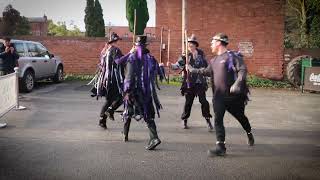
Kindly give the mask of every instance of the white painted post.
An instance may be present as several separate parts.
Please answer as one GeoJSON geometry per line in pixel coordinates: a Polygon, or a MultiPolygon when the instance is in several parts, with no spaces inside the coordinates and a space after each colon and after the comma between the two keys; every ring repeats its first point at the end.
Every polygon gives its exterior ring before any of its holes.
{"type": "Polygon", "coordinates": [[[16,76],[16,88],[17,100],[17,104],[15,108],[15,110],[24,110],[27,108],[23,106],[20,106],[19,103],[19,69],[20,68],[16,67],[14,69],[16,76]]]}
{"type": "Polygon", "coordinates": [[[186,1],[188,0],[182,0],[182,32],[181,30],[182,36],[182,52],[186,51],[185,50],[185,46],[184,44],[186,43],[187,39],[185,39],[185,32],[187,28],[187,19],[186,15],[187,11],[186,13],[187,9],[187,3],[186,1]]]}

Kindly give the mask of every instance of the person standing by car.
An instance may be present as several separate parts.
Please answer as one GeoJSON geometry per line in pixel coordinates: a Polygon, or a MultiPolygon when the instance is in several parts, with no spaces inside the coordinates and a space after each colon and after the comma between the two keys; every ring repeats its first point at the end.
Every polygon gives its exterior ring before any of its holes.
{"type": "Polygon", "coordinates": [[[14,71],[14,67],[18,66],[17,65],[17,61],[19,58],[19,57],[10,41],[12,40],[6,36],[4,43],[4,48],[3,46],[4,51],[0,53],[0,76],[1,76],[15,72],[14,71]]]}

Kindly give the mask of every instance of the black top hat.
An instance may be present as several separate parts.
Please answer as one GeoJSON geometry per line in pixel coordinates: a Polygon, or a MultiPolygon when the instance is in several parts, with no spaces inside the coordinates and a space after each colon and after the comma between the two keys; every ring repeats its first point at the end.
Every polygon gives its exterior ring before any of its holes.
{"type": "Polygon", "coordinates": [[[121,38],[114,32],[113,31],[109,39],[108,44],[110,44],[119,40],[121,40],[121,38]]]}
{"type": "Polygon", "coordinates": [[[195,44],[197,48],[199,45],[199,44],[194,34],[192,34],[191,37],[188,38],[188,42],[195,44]]]}
{"type": "Polygon", "coordinates": [[[136,40],[135,45],[147,45],[150,43],[147,43],[147,36],[143,35],[138,35],[137,37],[136,35],[136,40]]]}

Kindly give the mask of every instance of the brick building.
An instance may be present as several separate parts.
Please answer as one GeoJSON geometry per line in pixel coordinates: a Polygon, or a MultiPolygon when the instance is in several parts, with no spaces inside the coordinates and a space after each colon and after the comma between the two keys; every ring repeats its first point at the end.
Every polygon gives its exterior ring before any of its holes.
{"type": "MultiPolygon", "coordinates": [[[[245,61],[248,66],[249,73],[273,79],[283,79],[284,50],[283,46],[284,26],[284,0],[186,0],[187,4],[187,26],[188,34],[194,33],[197,37],[200,44],[200,48],[204,50],[208,60],[213,56],[210,50],[210,42],[213,35],[218,32],[224,32],[228,34],[230,39],[230,43],[229,48],[235,50],[241,50],[245,56],[245,61]]],[[[149,48],[153,55],[160,61],[166,63],[169,57],[170,62],[175,62],[182,51],[182,37],[181,33],[182,25],[182,0],[156,0],[156,27],[151,30],[155,32],[156,37],[151,39],[149,48]],[[162,49],[160,54],[160,35],[161,27],[164,28],[163,38],[164,49],[162,49]],[[168,33],[167,29],[171,29],[171,35],[170,52],[168,57],[168,33]]],[[[54,37],[34,36],[32,37],[23,37],[26,39],[39,41],[45,44],[51,52],[62,57],[65,63],[65,69],[67,73],[86,74],[90,74],[94,73],[98,59],[99,53],[108,38],[63,37],[54,37]]],[[[131,38],[124,38],[119,45],[124,54],[132,47],[132,42],[131,38]]],[[[114,27],[111,31],[115,31],[122,37],[126,36],[128,27],[114,27]]]]}
{"type": "Polygon", "coordinates": [[[31,17],[27,18],[30,24],[31,28],[31,34],[34,36],[47,36],[48,32],[48,23],[47,16],[44,15],[43,17],[31,17]]]}
{"type": "MultiPolygon", "coordinates": [[[[284,10],[285,0],[186,0],[187,8],[186,14],[188,35],[194,33],[197,37],[200,44],[200,48],[204,49],[208,58],[212,56],[210,52],[210,42],[213,35],[218,32],[224,32],[230,37],[230,48],[236,50],[240,49],[244,53],[246,62],[250,73],[274,79],[281,79],[283,76],[283,54],[284,50],[283,46],[284,30],[284,10]]],[[[181,33],[182,25],[182,0],[156,0],[156,25],[157,29],[156,34],[160,34],[160,27],[164,27],[165,30],[170,29],[171,31],[170,61],[174,61],[178,57],[182,50],[181,45],[182,37],[181,33]]],[[[166,39],[167,30],[164,33],[164,43],[167,43],[166,39]]],[[[166,61],[166,56],[163,56],[163,61],[166,61]]]]}

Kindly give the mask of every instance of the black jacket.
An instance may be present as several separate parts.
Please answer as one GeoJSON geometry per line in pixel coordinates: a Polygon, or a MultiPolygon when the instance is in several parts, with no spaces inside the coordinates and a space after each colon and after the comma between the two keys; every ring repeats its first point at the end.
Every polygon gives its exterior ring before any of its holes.
{"type": "MultiPolygon", "coordinates": [[[[204,52],[200,49],[197,49],[198,54],[195,60],[192,54],[193,53],[188,53],[189,64],[194,68],[198,69],[202,68],[206,68],[208,65],[207,61],[206,61],[204,52]]],[[[189,80],[193,87],[194,86],[197,84],[202,84],[206,85],[206,78],[201,74],[190,74],[189,80]]],[[[184,77],[183,81],[185,82],[187,77],[186,75],[185,68],[186,58],[184,55],[179,57],[177,64],[173,65],[173,69],[175,69],[174,65],[175,66],[177,65],[181,68],[183,68],[184,73],[184,77]]]]}
{"type": "Polygon", "coordinates": [[[19,55],[18,55],[15,50],[12,54],[9,50],[9,52],[1,52],[0,55],[0,71],[5,71],[9,73],[10,73],[14,72],[14,68],[17,64],[17,60],[19,59],[19,55]]]}
{"type": "Polygon", "coordinates": [[[244,97],[246,103],[248,100],[248,96],[249,90],[246,82],[247,72],[247,68],[244,62],[241,54],[237,54],[231,51],[228,51],[222,55],[224,58],[218,60],[216,55],[210,62],[210,65],[206,68],[197,69],[192,67],[189,63],[188,67],[191,74],[200,74],[211,77],[212,81],[213,98],[215,99],[220,98],[224,96],[239,96],[239,95],[244,97]],[[224,73],[226,77],[215,77],[215,74],[219,72],[220,67],[216,64],[222,65],[224,69],[224,73]],[[226,84],[227,88],[225,92],[219,92],[219,87],[216,86],[221,86],[221,84],[226,84]],[[228,73],[228,63],[232,63],[232,71],[228,73]],[[224,83],[220,83],[215,80],[222,80],[219,78],[223,78],[224,83]]]}

